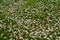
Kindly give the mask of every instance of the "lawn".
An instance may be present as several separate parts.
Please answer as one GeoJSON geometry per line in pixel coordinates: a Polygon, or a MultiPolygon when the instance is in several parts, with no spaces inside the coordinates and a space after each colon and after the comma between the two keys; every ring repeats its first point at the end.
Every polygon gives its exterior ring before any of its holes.
{"type": "Polygon", "coordinates": [[[0,40],[60,40],[60,0],[0,0],[0,40]]]}

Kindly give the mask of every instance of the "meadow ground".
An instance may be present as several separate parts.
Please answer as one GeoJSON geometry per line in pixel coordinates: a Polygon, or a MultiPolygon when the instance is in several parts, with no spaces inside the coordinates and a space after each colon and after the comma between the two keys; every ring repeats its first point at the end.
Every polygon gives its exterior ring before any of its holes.
{"type": "Polygon", "coordinates": [[[60,1],[58,0],[0,0],[0,40],[60,40],[60,1]]]}

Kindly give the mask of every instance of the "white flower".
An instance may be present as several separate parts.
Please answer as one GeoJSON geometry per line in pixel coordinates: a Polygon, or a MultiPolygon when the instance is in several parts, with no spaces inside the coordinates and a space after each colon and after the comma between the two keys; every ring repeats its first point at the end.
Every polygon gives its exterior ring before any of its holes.
{"type": "Polygon", "coordinates": [[[4,25],[0,24],[0,28],[4,27],[2,26],[4,25]]]}
{"type": "Polygon", "coordinates": [[[7,37],[4,37],[5,40],[7,37]]]}

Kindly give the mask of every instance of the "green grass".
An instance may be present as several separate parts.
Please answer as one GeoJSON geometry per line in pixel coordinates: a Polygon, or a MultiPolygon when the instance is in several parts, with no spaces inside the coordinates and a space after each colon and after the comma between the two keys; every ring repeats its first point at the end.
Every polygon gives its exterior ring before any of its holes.
{"type": "Polygon", "coordinates": [[[50,1],[52,0],[0,0],[0,40],[10,40],[8,39],[13,40],[24,40],[22,39],[27,40],[32,40],[30,39],[35,40],[35,39],[38,40],[50,40],[48,39],[53,40],[60,40],[59,36],[60,38],[60,1],[58,0],[53,1],[55,0],[50,1]]]}

